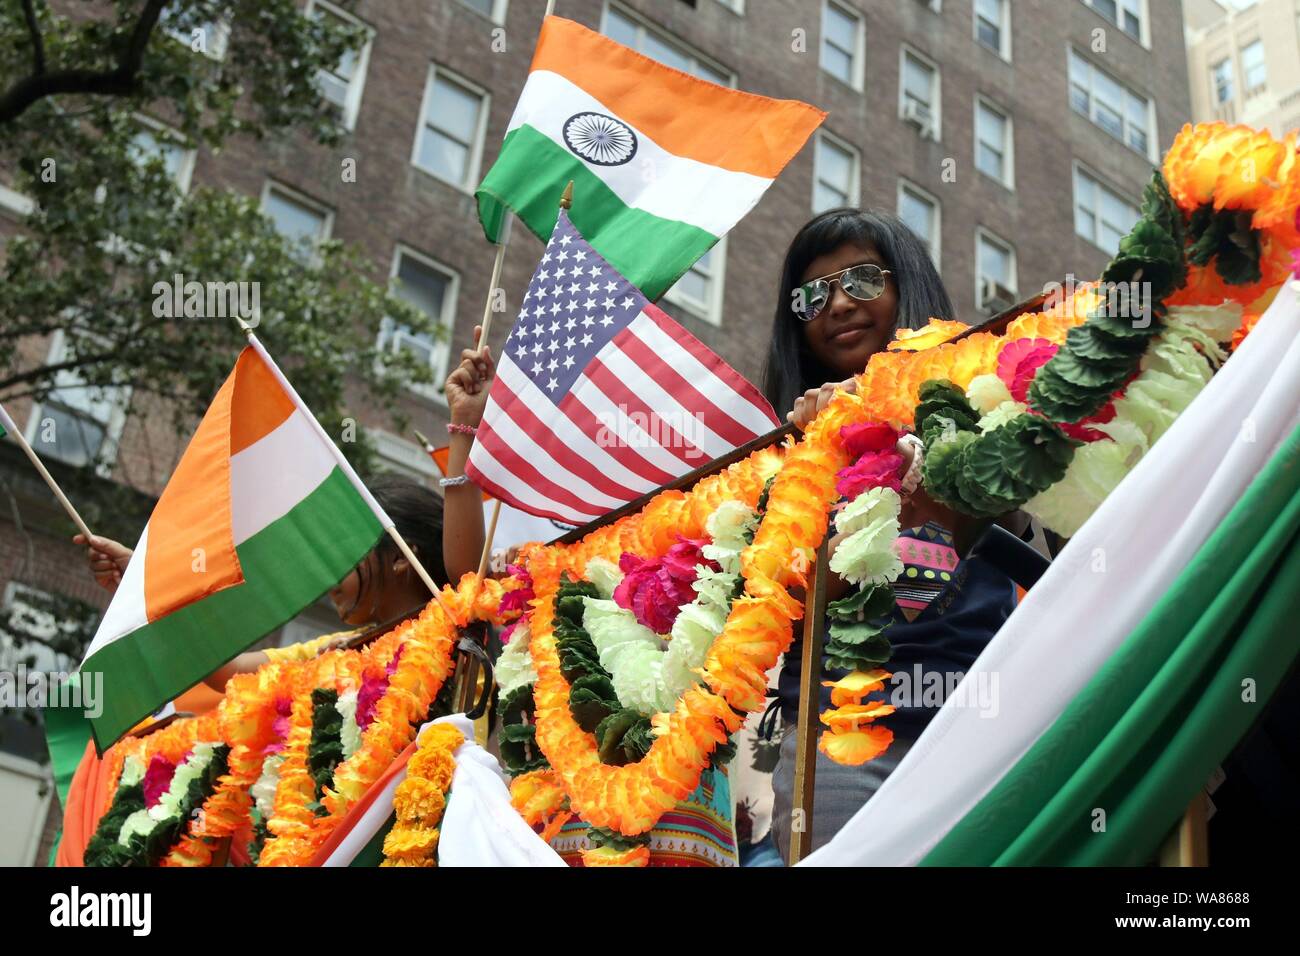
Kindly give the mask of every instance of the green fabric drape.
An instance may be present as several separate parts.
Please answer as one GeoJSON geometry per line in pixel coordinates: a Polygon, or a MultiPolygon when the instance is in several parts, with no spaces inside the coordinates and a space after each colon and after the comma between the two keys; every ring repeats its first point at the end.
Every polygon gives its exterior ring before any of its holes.
{"type": "MultiPolygon", "coordinates": [[[[1293,432],[1173,584],[1123,644],[1029,751],[920,863],[924,865],[1138,865],[1149,861],[1192,797],[1253,725],[1297,657],[1296,621],[1300,618],[1300,427],[1293,432]],[[1097,809],[1104,811],[1105,830],[1097,828],[1097,809]]],[[[1087,641],[1087,621],[1061,623],[1087,641]]]]}

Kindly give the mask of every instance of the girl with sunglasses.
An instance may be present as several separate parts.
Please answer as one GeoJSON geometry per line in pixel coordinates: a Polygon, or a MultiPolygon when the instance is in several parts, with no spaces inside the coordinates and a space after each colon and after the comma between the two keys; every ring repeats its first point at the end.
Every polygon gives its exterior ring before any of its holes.
{"type": "MultiPolygon", "coordinates": [[[[896,217],[870,210],[836,209],[817,216],[797,233],[785,257],[765,379],[765,392],[775,408],[790,410],[787,418],[803,429],[827,403],[838,387],[853,387],[851,377],[863,371],[872,355],[885,348],[898,328],[919,329],[932,318],[953,319],[952,303],[922,241],[896,217]]],[[[824,845],[882,785],[938,710],[939,702],[923,693],[927,686],[951,687],[949,676],[966,671],[1012,610],[1017,596],[1013,583],[1001,571],[968,550],[983,526],[934,502],[919,487],[904,501],[898,550],[906,568],[897,583],[893,624],[887,632],[894,654],[886,668],[897,675],[882,695],[898,709],[885,722],[895,737],[884,755],[859,767],[841,766],[817,754],[813,848],[824,845]]],[[[785,656],[777,693],[785,730],[773,779],[772,835],[782,858],[789,857],[801,653],[797,643],[785,656]]],[[[828,601],[848,594],[848,584],[832,576],[828,584],[828,601]]],[[[831,707],[829,690],[822,688],[821,711],[831,707]]],[[[835,680],[847,672],[825,670],[825,680],[835,680]]]]}

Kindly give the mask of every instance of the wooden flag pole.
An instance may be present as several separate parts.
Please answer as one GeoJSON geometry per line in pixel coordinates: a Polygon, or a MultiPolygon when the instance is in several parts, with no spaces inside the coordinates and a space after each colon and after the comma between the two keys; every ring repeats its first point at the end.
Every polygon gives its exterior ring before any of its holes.
{"type": "Polygon", "coordinates": [[[0,405],[0,424],[20,447],[52,492],[66,513],[89,543],[93,535],[84,521],[24,437],[6,411],[0,405]]]}
{"type": "Polygon", "coordinates": [[[794,866],[812,850],[815,775],[817,754],[816,737],[820,727],[818,715],[821,691],[823,636],[828,568],[828,545],[825,537],[818,547],[807,588],[803,621],[802,665],[797,728],[798,738],[795,764],[793,814],[789,865],[794,866]]]}

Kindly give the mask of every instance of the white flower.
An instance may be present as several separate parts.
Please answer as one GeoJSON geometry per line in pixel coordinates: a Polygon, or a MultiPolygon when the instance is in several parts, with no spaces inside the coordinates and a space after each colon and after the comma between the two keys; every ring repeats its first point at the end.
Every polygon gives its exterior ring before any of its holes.
{"type": "Polygon", "coordinates": [[[837,530],[841,533],[854,533],[887,516],[897,516],[901,508],[901,500],[897,492],[888,487],[877,487],[866,490],[842,509],[835,521],[837,530]]]}
{"type": "Polygon", "coordinates": [[[1025,404],[1010,400],[1000,404],[985,414],[981,418],[977,424],[981,432],[986,434],[1027,413],[1027,408],[1025,404]]]}
{"type": "Polygon", "coordinates": [[[1239,302],[1225,301],[1217,306],[1171,306],[1168,311],[1167,322],[1171,324],[1181,324],[1202,330],[1217,342],[1229,342],[1241,324],[1243,317],[1243,307],[1239,302]]]}
{"type": "Polygon", "coordinates": [[[146,769],[142,760],[136,754],[128,754],[125,758],[119,780],[119,788],[133,786],[142,780],[146,769]]]}
{"type": "Polygon", "coordinates": [[[1006,385],[996,374],[983,374],[972,379],[966,390],[966,398],[981,415],[986,414],[1004,403],[1013,401],[1013,397],[1006,385]]]}
{"type": "Polygon", "coordinates": [[[284,754],[276,753],[267,756],[264,760],[259,778],[249,791],[263,820],[267,820],[272,816],[276,792],[280,776],[280,769],[285,759],[284,754]]]}
{"type": "Polygon", "coordinates": [[[609,599],[623,578],[623,574],[614,563],[602,558],[597,557],[590,559],[585,569],[585,578],[594,585],[602,598],[609,599]]]}
{"type": "Polygon", "coordinates": [[[349,690],[342,694],[335,703],[335,708],[342,718],[341,734],[342,758],[345,760],[352,756],[360,746],[361,740],[361,730],[357,721],[356,713],[358,697],[357,690],[349,690]]]}
{"type": "Polygon", "coordinates": [[[494,670],[500,698],[504,698],[518,688],[525,685],[535,683],[538,677],[531,658],[529,643],[530,634],[527,622],[521,621],[516,626],[495,665],[494,670]]]}

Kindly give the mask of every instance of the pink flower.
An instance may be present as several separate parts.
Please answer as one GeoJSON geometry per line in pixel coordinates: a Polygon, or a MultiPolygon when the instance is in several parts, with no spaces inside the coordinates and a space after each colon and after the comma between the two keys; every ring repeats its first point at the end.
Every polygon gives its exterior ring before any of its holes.
{"type": "Polygon", "coordinates": [[[1025,403],[1029,386],[1038,370],[1056,354],[1058,346],[1048,339],[1015,339],[1004,346],[998,357],[997,374],[1007,387],[1016,401],[1025,403]]]}
{"type": "Polygon", "coordinates": [[[532,579],[527,570],[520,566],[512,564],[507,567],[507,572],[512,576],[521,580],[521,586],[504,594],[501,601],[499,609],[502,613],[517,610],[523,612],[527,612],[529,608],[529,602],[535,598],[532,579]]]}
{"type": "Polygon", "coordinates": [[[377,705],[386,692],[392,675],[396,670],[405,645],[399,645],[386,667],[382,675],[365,677],[358,693],[356,713],[356,718],[359,728],[364,731],[374,719],[377,705]]]}
{"type": "Polygon", "coordinates": [[[290,730],[290,719],[292,707],[292,700],[287,697],[277,697],[275,701],[276,717],[273,722],[272,729],[276,741],[265,748],[264,754],[270,754],[277,753],[283,750],[290,730]]]}
{"type": "Polygon", "coordinates": [[[869,452],[894,451],[899,438],[899,432],[886,423],[880,422],[869,422],[844,426],[841,428],[840,435],[845,449],[851,457],[856,459],[869,452]]]}
{"type": "Polygon", "coordinates": [[[625,575],[613,594],[616,605],[632,611],[639,623],[658,634],[670,632],[682,606],[696,598],[691,586],[697,577],[696,566],[701,564],[719,571],[719,565],[702,557],[701,549],[708,541],[701,539],[686,539],[679,536],[678,540],[661,559],[646,560],[625,551],[620,558],[619,566],[625,575]]]}
{"type": "MultiPolygon", "coordinates": [[[[1292,275],[1295,280],[1300,281],[1300,248],[1291,251],[1292,259],[1292,275]]],[[[1300,211],[1297,212],[1297,229],[1300,229],[1300,211]]]]}
{"type": "Polygon", "coordinates": [[[864,455],[853,465],[841,470],[837,476],[836,491],[840,496],[851,500],[869,489],[877,487],[888,487],[897,492],[901,491],[899,472],[904,462],[904,456],[891,449],[887,451],[870,452],[864,455]]]}
{"type": "Polygon", "coordinates": [[[155,754],[152,759],[146,771],[142,784],[146,808],[151,808],[156,805],[167,791],[175,772],[177,765],[160,754],[155,754]]]}

